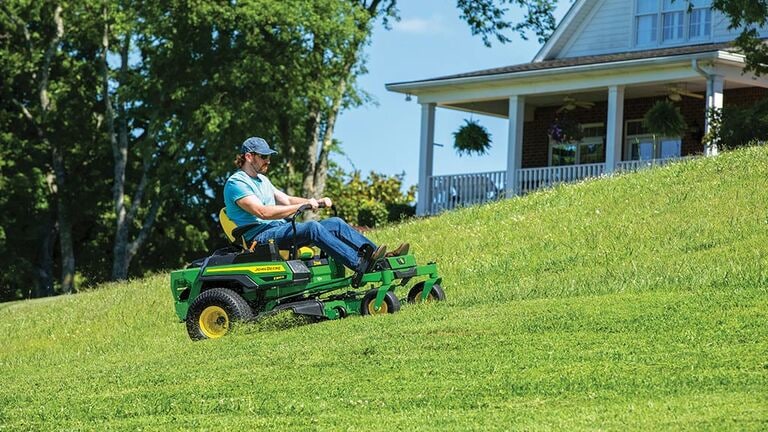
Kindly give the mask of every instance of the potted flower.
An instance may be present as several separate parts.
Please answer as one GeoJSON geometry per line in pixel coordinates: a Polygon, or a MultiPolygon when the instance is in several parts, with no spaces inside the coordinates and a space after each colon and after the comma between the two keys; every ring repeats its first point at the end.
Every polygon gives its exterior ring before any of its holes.
{"type": "Polygon", "coordinates": [[[665,137],[672,137],[684,135],[688,128],[680,109],[671,102],[667,100],[659,100],[645,114],[643,120],[644,127],[653,135],[665,137]]]}
{"type": "Polygon", "coordinates": [[[580,142],[583,138],[583,131],[580,124],[574,120],[564,116],[562,117],[556,117],[552,124],[549,127],[547,131],[548,136],[555,142],[559,144],[574,142],[580,142]]]}
{"type": "Polygon", "coordinates": [[[474,153],[481,155],[485,154],[491,146],[491,136],[488,132],[485,127],[481,126],[476,120],[465,120],[466,123],[460,127],[457,131],[453,133],[454,139],[454,147],[460,156],[464,154],[471,155],[474,153]]]}

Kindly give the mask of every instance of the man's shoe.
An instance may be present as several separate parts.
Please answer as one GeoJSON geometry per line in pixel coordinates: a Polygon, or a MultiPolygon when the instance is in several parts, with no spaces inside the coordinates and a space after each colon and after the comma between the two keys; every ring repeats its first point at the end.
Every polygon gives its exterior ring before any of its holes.
{"type": "Polygon", "coordinates": [[[371,264],[371,267],[378,261],[386,256],[387,254],[385,245],[381,245],[375,250],[371,256],[370,260],[371,264]]]}
{"type": "Polygon", "coordinates": [[[407,255],[409,251],[409,243],[402,243],[394,250],[386,254],[386,257],[394,257],[407,255]]]}

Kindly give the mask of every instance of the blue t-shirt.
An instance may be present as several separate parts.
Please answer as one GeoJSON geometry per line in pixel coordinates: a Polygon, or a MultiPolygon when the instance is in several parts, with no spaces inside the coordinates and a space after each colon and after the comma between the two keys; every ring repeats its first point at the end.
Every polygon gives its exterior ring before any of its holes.
{"type": "Polygon", "coordinates": [[[285,223],[283,219],[277,220],[264,220],[242,209],[236,202],[240,199],[254,194],[264,205],[275,205],[275,188],[266,176],[258,174],[256,178],[253,178],[243,171],[239,170],[227,179],[224,188],[224,199],[227,216],[238,226],[254,223],[260,223],[260,225],[248,230],[244,237],[249,240],[260,232],[272,225],[285,223]]]}

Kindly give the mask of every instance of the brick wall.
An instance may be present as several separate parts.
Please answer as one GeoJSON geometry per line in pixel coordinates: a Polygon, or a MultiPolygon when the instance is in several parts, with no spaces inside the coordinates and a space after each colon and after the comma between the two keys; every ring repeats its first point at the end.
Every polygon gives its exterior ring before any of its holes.
{"type": "MultiPolygon", "coordinates": [[[[523,168],[547,166],[548,158],[548,142],[547,129],[556,117],[558,107],[540,107],[535,110],[533,121],[524,123],[522,164],[523,168]]],[[[704,129],[704,120],[705,100],[683,96],[683,100],[677,103],[689,127],[689,132],[682,137],[681,152],[683,156],[698,154],[703,152],[701,141],[704,129]]],[[[758,88],[744,88],[724,91],[724,106],[736,105],[741,106],[747,105],[768,97],[768,89],[758,88]]],[[[596,102],[591,109],[578,108],[566,114],[582,124],[591,123],[605,123],[607,118],[607,102],[596,102]]],[[[660,97],[624,100],[624,120],[642,119],[645,113],[660,97]]]]}

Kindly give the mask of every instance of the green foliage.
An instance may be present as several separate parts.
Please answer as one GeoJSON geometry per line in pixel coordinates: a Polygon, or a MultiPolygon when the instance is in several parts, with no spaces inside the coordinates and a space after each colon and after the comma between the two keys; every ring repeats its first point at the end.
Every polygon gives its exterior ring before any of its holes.
{"type": "Polygon", "coordinates": [[[709,110],[708,115],[708,121],[711,126],[711,133],[703,138],[708,142],[714,141],[722,148],[733,149],[755,141],[765,140],[768,135],[768,100],[760,100],[753,105],[744,107],[738,106],[727,106],[720,110],[709,110]]]}
{"type": "MultiPolygon", "coordinates": [[[[0,256],[0,265],[9,270],[0,275],[0,299],[53,294],[58,268],[56,207],[51,185],[53,145],[62,149],[67,182],[58,189],[70,206],[77,268],[88,285],[110,278],[117,223],[112,185],[114,165],[103,96],[102,41],[108,23],[109,61],[107,73],[117,128],[126,125],[127,155],[124,198],[127,214],[135,216],[128,226],[128,242],[135,239],[150,215],[151,203],[161,203],[156,222],[131,264],[130,275],[137,276],[154,269],[175,267],[221,244],[213,216],[221,205],[221,187],[231,171],[235,151],[245,137],[258,134],[268,139],[288,161],[276,160],[274,176],[290,187],[300,185],[307,153],[306,120],[311,104],[324,109],[337,90],[345,65],[352,61],[363,71],[356,44],[367,39],[372,18],[397,16],[393,1],[380,2],[372,17],[359,1],[323,0],[309,3],[296,0],[278,2],[261,0],[232,3],[195,3],[174,0],[137,6],[131,1],[116,0],[96,5],[83,1],[63,3],[64,36],[52,59],[49,84],[52,109],[41,126],[56,140],[47,146],[17,103],[27,104],[33,116],[41,117],[35,104],[43,56],[56,29],[52,19],[55,3],[10,0],[0,3],[0,83],[0,131],[0,150],[0,157],[10,162],[0,165],[0,208],[6,248],[19,252],[0,256]],[[123,47],[127,47],[127,64],[120,65],[123,47]],[[141,184],[145,185],[143,197],[138,191],[141,184]]],[[[346,87],[344,107],[350,107],[365,100],[351,80],[346,87]]]]}
{"type": "Polygon", "coordinates": [[[765,1],[721,0],[713,0],[712,7],[723,13],[729,22],[729,29],[736,29],[741,30],[734,44],[743,51],[746,56],[746,71],[752,71],[759,75],[765,74],[768,70],[768,48],[760,34],[759,29],[768,23],[768,6],[765,1]]]}
{"type": "Polygon", "coordinates": [[[459,127],[457,131],[453,133],[454,139],[454,147],[460,156],[464,154],[470,155],[475,154],[480,155],[484,155],[491,146],[491,135],[484,126],[481,126],[477,120],[465,119],[465,124],[459,127]]]}
{"type": "Polygon", "coordinates": [[[432,218],[411,221],[371,232],[378,244],[409,241],[419,261],[438,261],[448,302],[405,307],[397,314],[306,325],[285,315],[242,328],[220,340],[192,343],[174,316],[166,273],[69,296],[0,304],[0,416],[4,430],[335,430],[340,425],[356,430],[683,430],[761,430],[768,420],[767,328],[768,262],[764,233],[768,225],[768,191],[763,185],[768,172],[768,148],[758,147],[652,170],[570,185],[484,206],[463,209],[432,218]]]}
{"type": "Polygon", "coordinates": [[[687,125],[680,109],[671,102],[667,100],[659,100],[646,112],[643,118],[643,126],[652,134],[660,136],[679,136],[684,134],[687,130],[687,125]]]}
{"type": "Polygon", "coordinates": [[[512,41],[507,34],[508,30],[518,34],[522,39],[527,40],[527,32],[532,31],[537,37],[539,42],[543,44],[547,40],[554,30],[556,25],[553,13],[558,0],[538,0],[534,1],[516,0],[457,0],[457,6],[460,11],[460,17],[467,22],[473,35],[480,35],[485,45],[491,47],[491,38],[495,38],[499,43],[506,43],[512,41]],[[516,5],[525,11],[522,19],[518,21],[513,21],[506,17],[509,12],[507,5],[516,5]]]}
{"type": "Polygon", "coordinates": [[[379,226],[387,222],[398,222],[407,217],[413,216],[415,212],[412,202],[415,198],[415,186],[410,187],[403,193],[403,174],[391,176],[372,172],[364,179],[358,169],[348,174],[337,166],[333,166],[329,176],[326,191],[326,195],[332,198],[337,209],[339,216],[351,223],[359,226],[374,227],[379,226]]]}

